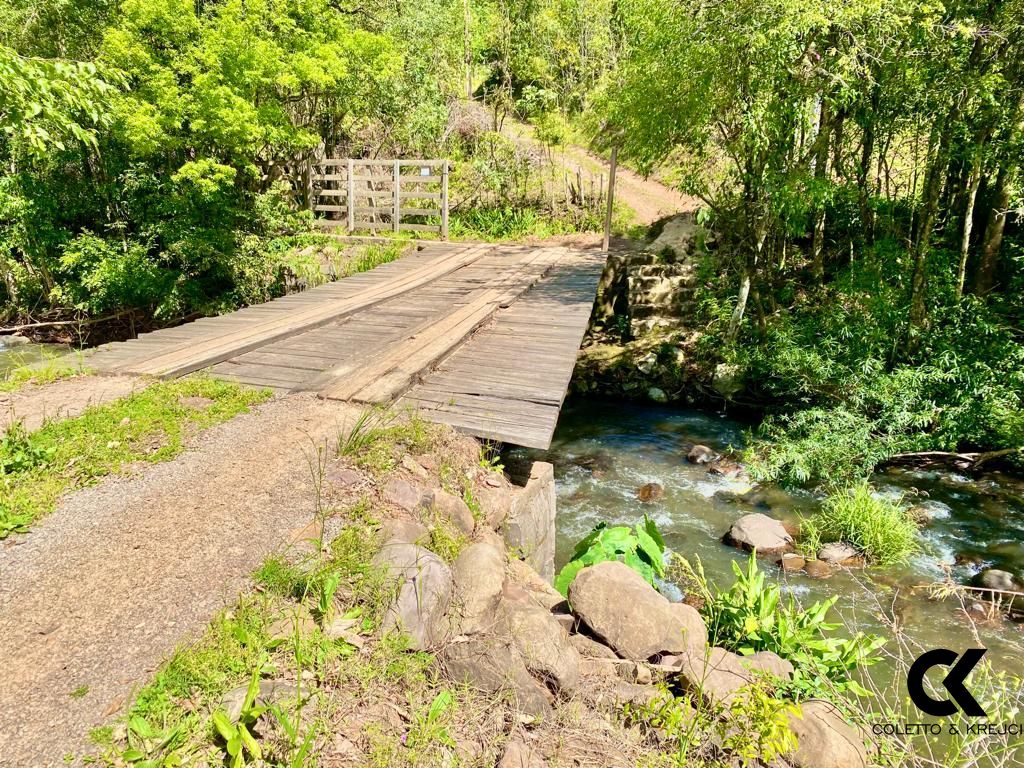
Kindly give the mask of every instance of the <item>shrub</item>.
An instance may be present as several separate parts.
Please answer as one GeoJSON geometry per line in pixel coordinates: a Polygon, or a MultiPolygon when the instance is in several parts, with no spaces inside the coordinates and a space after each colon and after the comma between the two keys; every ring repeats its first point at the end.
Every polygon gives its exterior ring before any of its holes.
{"type": "Polygon", "coordinates": [[[762,651],[770,651],[791,662],[795,668],[791,692],[796,698],[827,697],[846,691],[861,695],[868,692],[851,677],[858,666],[867,666],[878,662],[877,651],[884,642],[881,638],[859,632],[851,638],[835,637],[832,633],[841,626],[827,621],[827,614],[837,600],[835,596],[804,609],[792,598],[783,601],[780,585],[767,582],[764,572],[759,570],[755,554],[750,555],[745,573],[734,561],[733,568],[736,580],[728,590],[722,591],[709,586],[699,561],[695,567],[677,555],[676,563],[688,582],[687,587],[697,590],[704,602],[701,611],[708,627],[709,645],[722,647],[742,655],[749,655],[762,651]]]}
{"type": "Polygon", "coordinates": [[[805,548],[816,548],[821,542],[837,540],[847,542],[864,553],[872,563],[885,566],[903,563],[919,550],[917,525],[906,510],[896,503],[873,495],[871,488],[866,482],[834,492],[826,499],[820,512],[802,523],[801,532],[805,548]]]}
{"type": "Polygon", "coordinates": [[[570,560],[561,570],[553,584],[561,594],[566,595],[571,582],[584,567],[601,562],[616,560],[623,562],[637,572],[653,585],[655,577],[664,575],[664,541],[654,522],[645,516],[643,523],[638,523],[633,530],[626,526],[608,527],[606,523],[600,523],[584,538],[578,543],[570,560]]]}

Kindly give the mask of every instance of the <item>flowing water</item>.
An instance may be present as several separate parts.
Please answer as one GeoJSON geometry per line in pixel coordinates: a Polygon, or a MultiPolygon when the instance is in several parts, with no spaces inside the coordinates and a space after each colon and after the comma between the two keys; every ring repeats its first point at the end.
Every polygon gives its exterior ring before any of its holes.
{"type": "Polygon", "coordinates": [[[9,337],[0,336],[0,380],[8,371],[21,366],[36,363],[57,356],[66,352],[68,348],[64,345],[56,344],[40,344],[30,343],[12,344],[9,337]]]}
{"type": "MultiPolygon", "coordinates": [[[[631,525],[649,515],[663,533],[668,548],[692,560],[698,556],[710,580],[724,588],[733,582],[731,563],[745,564],[746,555],[720,541],[734,520],[752,511],[794,522],[815,510],[820,502],[812,494],[767,487],[738,500],[751,487],[744,481],[710,474],[705,467],[690,464],[685,457],[695,442],[720,450],[742,447],[745,424],[708,412],[585,400],[566,404],[551,449],[545,453],[529,452],[530,457],[547,459],[555,465],[558,505],[557,567],[570,557],[575,543],[600,522],[631,525]],[[663,498],[648,504],[637,499],[637,488],[653,482],[664,486],[663,498]]],[[[1024,485],[1009,478],[974,479],[957,474],[896,471],[874,477],[873,483],[879,493],[927,507],[933,521],[921,530],[923,552],[905,567],[836,574],[820,581],[801,574],[785,575],[766,558],[765,570],[803,604],[838,594],[837,611],[849,626],[887,636],[892,634],[886,618],[898,620],[908,640],[924,649],[944,647],[959,651],[984,643],[993,667],[1024,676],[1024,632],[1021,625],[999,621],[973,627],[956,600],[930,600],[926,590],[910,588],[944,579],[947,568],[955,580],[965,582],[982,567],[995,566],[1021,575],[1024,570],[1024,485]]],[[[891,684],[894,669],[885,663],[871,669],[880,687],[891,684]]]]}

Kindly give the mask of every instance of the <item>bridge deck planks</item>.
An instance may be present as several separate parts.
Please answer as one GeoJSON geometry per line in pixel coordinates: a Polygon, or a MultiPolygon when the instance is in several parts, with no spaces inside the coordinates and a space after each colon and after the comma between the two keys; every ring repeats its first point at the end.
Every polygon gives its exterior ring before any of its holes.
{"type": "Polygon", "coordinates": [[[483,437],[530,447],[548,448],[588,321],[604,259],[602,254],[559,248],[502,245],[492,246],[439,243],[368,272],[219,317],[209,318],[100,347],[87,362],[95,370],[176,376],[201,369],[216,377],[281,393],[305,390],[363,402],[399,401],[416,407],[423,417],[483,437]]]}
{"type": "Polygon", "coordinates": [[[508,309],[499,310],[488,324],[431,371],[402,400],[417,407],[423,416],[481,437],[537,448],[549,447],[589,317],[604,261],[603,257],[589,254],[576,254],[555,266],[548,275],[508,309]]]}

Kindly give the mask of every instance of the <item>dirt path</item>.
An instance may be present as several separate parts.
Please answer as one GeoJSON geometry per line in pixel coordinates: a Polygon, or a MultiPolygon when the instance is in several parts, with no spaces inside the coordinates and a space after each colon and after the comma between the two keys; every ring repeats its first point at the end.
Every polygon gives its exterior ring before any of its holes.
{"type": "MultiPolygon", "coordinates": [[[[700,204],[700,199],[686,195],[651,178],[646,178],[620,164],[616,173],[616,199],[635,211],[638,223],[648,225],[671,214],[696,211],[700,204]]],[[[608,162],[581,146],[570,144],[554,150],[554,161],[572,174],[579,168],[596,176],[602,174],[607,178],[608,162]]],[[[542,146],[535,137],[533,129],[530,125],[508,118],[503,125],[502,133],[517,143],[538,147],[542,146]]]]}
{"type": "Polygon", "coordinates": [[[179,643],[198,634],[218,609],[234,601],[253,570],[293,532],[311,522],[314,503],[313,485],[307,463],[316,445],[332,439],[359,412],[351,406],[301,396],[275,399],[247,414],[204,432],[201,443],[174,461],[153,466],[132,477],[112,479],[69,497],[28,536],[0,548],[0,631],[4,660],[0,667],[0,767],[63,765],[63,755],[84,749],[88,731],[113,715],[179,643]]]}
{"type": "MultiPolygon", "coordinates": [[[[630,207],[636,214],[638,223],[647,225],[672,214],[697,211],[700,201],[696,198],[687,196],[650,178],[645,178],[626,167],[619,165],[616,172],[616,199],[630,207]]],[[[607,161],[579,146],[569,145],[564,150],[563,156],[565,164],[576,164],[595,173],[607,172],[607,161]]]]}
{"type": "Polygon", "coordinates": [[[0,434],[14,421],[21,420],[28,431],[36,430],[47,421],[67,418],[79,415],[87,408],[126,396],[146,386],[146,381],[137,377],[125,376],[76,376],[41,385],[30,384],[12,393],[0,393],[0,434]]]}

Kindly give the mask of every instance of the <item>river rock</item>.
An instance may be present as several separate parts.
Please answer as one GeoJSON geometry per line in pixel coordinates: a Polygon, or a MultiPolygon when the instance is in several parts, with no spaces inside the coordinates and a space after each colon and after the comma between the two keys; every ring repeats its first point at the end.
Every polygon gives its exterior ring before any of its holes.
{"type": "Polygon", "coordinates": [[[548,765],[539,752],[520,739],[512,739],[506,746],[501,758],[497,764],[496,768],[544,768],[548,765]]]}
{"type": "Polygon", "coordinates": [[[504,523],[508,515],[512,500],[513,493],[506,480],[505,486],[495,488],[485,484],[478,484],[474,490],[474,497],[479,505],[485,522],[492,530],[498,530],[504,523]]]}
{"type": "Polygon", "coordinates": [[[751,513],[742,517],[734,523],[724,538],[725,543],[750,551],[756,550],[759,555],[779,554],[789,549],[792,545],[793,539],[781,521],[775,519],[761,513],[751,513]]]}
{"type": "Polygon", "coordinates": [[[974,585],[986,589],[1002,591],[1022,591],[1022,585],[1013,574],[1004,570],[989,568],[982,571],[975,576],[973,580],[974,585]]]}
{"type": "Polygon", "coordinates": [[[942,502],[934,500],[928,500],[912,507],[908,510],[908,514],[916,521],[920,524],[928,524],[936,520],[943,519],[948,519],[952,514],[952,510],[950,506],[942,502]]]}
{"type": "Polygon", "coordinates": [[[445,518],[449,520],[466,536],[472,535],[475,525],[473,514],[464,500],[443,490],[435,490],[433,494],[433,504],[435,509],[445,518]]]}
{"type": "Polygon", "coordinates": [[[638,661],[646,660],[661,651],[676,652],[706,642],[706,627],[692,608],[670,603],[637,573],[623,563],[616,561],[607,561],[583,569],[569,586],[569,601],[573,610],[586,624],[595,636],[625,658],[638,661]]]}
{"type": "Polygon", "coordinates": [[[476,635],[468,638],[460,638],[446,646],[442,654],[442,666],[449,677],[455,682],[472,686],[485,693],[492,694],[505,690],[511,690],[519,709],[530,716],[541,718],[549,717],[553,711],[545,689],[530,674],[516,647],[508,636],[476,635]]]}
{"type": "Polygon", "coordinates": [[[505,577],[505,563],[503,554],[487,543],[475,543],[465,548],[459,555],[452,567],[454,594],[452,602],[452,612],[460,632],[467,635],[490,630],[495,623],[505,577]]]}
{"type": "Polygon", "coordinates": [[[813,700],[801,704],[799,716],[793,713],[788,716],[790,728],[798,741],[797,749],[789,758],[794,768],[867,768],[868,756],[860,735],[842,719],[834,705],[823,701],[813,700]]]}
{"type": "Polygon", "coordinates": [[[422,541],[427,537],[428,532],[425,526],[417,521],[398,518],[391,518],[383,522],[381,526],[382,539],[385,543],[392,542],[402,542],[412,544],[422,541]]]}
{"type": "Polygon", "coordinates": [[[416,486],[401,478],[395,477],[388,481],[383,492],[385,500],[409,512],[414,512],[423,509],[429,509],[433,502],[434,495],[432,491],[416,486]]]}
{"type": "MultiPolygon", "coordinates": [[[[357,470],[351,468],[338,465],[333,465],[327,469],[325,476],[327,480],[335,485],[342,487],[352,487],[361,484],[365,478],[363,474],[357,470]]],[[[190,400],[193,398],[186,398],[190,400]]]]}
{"type": "Polygon", "coordinates": [[[817,553],[817,559],[829,563],[841,565],[851,565],[862,561],[860,553],[852,546],[844,542],[830,542],[823,545],[817,553]]]}
{"type": "Polygon", "coordinates": [[[566,604],[565,598],[549,583],[542,578],[528,563],[513,558],[507,565],[506,569],[509,579],[506,584],[514,584],[525,592],[532,601],[549,611],[558,610],[560,606],[564,608],[566,604]]]}
{"type": "Polygon", "coordinates": [[[396,629],[409,634],[411,649],[426,650],[440,644],[445,638],[448,630],[446,615],[452,595],[452,575],[450,569],[437,555],[419,546],[401,541],[384,545],[374,558],[374,564],[384,569],[388,578],[399,581],[398,593],[385,613],[382,628],[385,632],[396,629]]]}
{"type": "Polygon", "coordinates": [[[714,707],[721,706],[728,707],[739,691],[754,680],[754,674],[744,666],[740,656],[719,647],[694,649],[680,656],[679,679],[685,690],[702,698],[705,702],[714,707]]]}
{"type": "Polygon", "coordinates": [[[636,496],[641,502],[648,503],[661,499],[664,495],[664,487],[658,483],[653,482],[644,484],[637,489],[636,496]]]}
{"type": "Polygon", "coordinates": [[[296,635],[304,636],[316,629],[317,625],[315,620],[309,610],[302,604],[289,605],[276,615],[267,628],[268,639],[289,641],[294,639],[296,635]]]}
{"type": "Polygon", "coordinates": [[[769,651],[761,651],[749,656],[741,657],[741,664],[752,671],[762,671],[784,680],[791,680],[795,671],[792,663],[769,651]]]}
{"type": "MultiPolygon", "coordinates": [[[[258,706],[266,706],[276,703],[288,701],[294,703],[297,698],[308,699],[310,693],[306,692],[300,697],[299,688],[292,682],[285,680],[260,680],[255,698],[254,704],[258,706]]],[[[237,722],[241,715],[245,700],[248,694],[249,684],[247,683],[231,690],[222,697],[219,708],[224,711],[232,722],[237,722]]]]}
{"type": "Polygon", "coordinates": [[[568,635],[551,613],[528,601],[506,601],[502,604],[513,640],[531,674],[547,683],[557,692],[569,696],[574,692],[579,681],[580,667],[580,657],[578,651],[569,641],[568,635]]]}
{"type": "Polygon", "coordinates": [[[582,657],[589,658],[615,660],[619,658],[615,652],[607,646],[582,634],[574,634],[569,637],[570,642],[582,657]]]}
{"type": "Polygon", "coordinates": [[[709,447],[701,444],[698,444],[693,446],[687,455],[687,459],[690,463],[697,464],[709,464],[719,459],[719,454],[709,447]]]}
{"type": "Polygon", "coordinates": [[[553,466],[546,462],[534,462],[531,468],[529,480],[512,498],[502,530],[507,546],[519,552],[522,558],[543,578],[550,583],[554,580],[555,529],[556,502],[553,466]]]}
{"type": "Polygon", "coordinates": [[[744,385],[744,371],[738,364],[721,363],[716,365],[712,380],[712,387],[723,397],[728,400],[741,391],[744,385]]]}
{"type": "Polygon", "coordinates": [[[668,397],[664,390],[658,387],[652,387],[648,387],[647,394],[648,399],[656,403],[664,403],[668,402],[668,397]]]}
{"type": "Polygon", "coordinates": [[[804,565],[804,570],[809,577],[817,579],[825,579],[833,576],[833,569],[826,563],[819,560],[810,560],[804,565]]]}
{"type": "Polygon", "coordinates": [[[669,612],[675,618],[676,623],[667,627],[668,634],[662,650],[672,654],[680,653],[695,647],[704,647],[707,643],[708,635],[706,626],[698,610],[694,607],[684,602],[669,602],[669,612]],[[674,632],[677,636],[671,637],[674,632]]]}
{"type": "Polygon", "coordinates": [[[804,569],[806,562],[805,558],[795,553],[785,553],[777,563],[783,572],[789,573],[798,572],[804,569]]]}
{"type": "Polygon", "coordinates": [[[20,346],[30,343],[30,340],[25,336],[18,334],[12,334],[0,337],[0,349],[5,347],[10,348],[20,346]]]}

